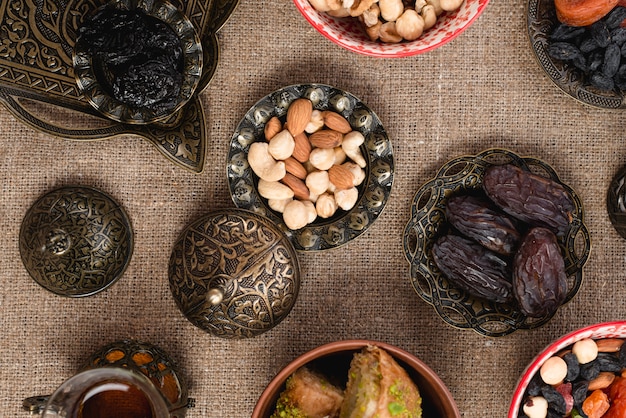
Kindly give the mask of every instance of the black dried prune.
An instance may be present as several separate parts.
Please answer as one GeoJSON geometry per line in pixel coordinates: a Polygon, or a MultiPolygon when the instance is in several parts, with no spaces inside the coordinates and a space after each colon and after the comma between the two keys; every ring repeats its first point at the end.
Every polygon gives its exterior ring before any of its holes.
{"type": "Polygon", "coordinates": [[[618,357],[611,353],[606,353],[600,352],[595,361],[598,365],[600,372],[608,372],[619,373],[622,371],[622,367],[618,357]]]}
{"type": "Polygon", "coordinates": [[[606,24],[603,20],[599,20],[591,25],[589,28],[591,37],[593,37],[598,44],[602,48],[606,48],[609,44],[611,42],[610,31],[606,24]]]}
{"type": "Polygon", "coordinates": [[[581,365],[580,372],[580,376],[584,379],[590,381],[594,379],[599,375],[600,371],[599,364],[595,361],[593,361],[588,363],[581,365]]]}
{"type": "Polygon", "coordinates": [[[604,61],[602,67],[602,73],[608,77],[613,77],[617,72],[619,68],[621,57],[620,52],[620,48],[617,44],[611,43],[605,50],[604,61]]]}
{"type": "Polygon", "coordinates": [[[437,266],[452,284],[474,296],[497,302],[508,302],[513,299],[509,265],[495,253],[468,239],[455,235],[446,235],[439,238],[433,246],[432,252],[433,258],[437,266]]]}
{"type": "Polygon", "coordinates": [[[611,10],[604,19],[607,27],[611,29],[618,28],[621,24],[626,18],[626,7],[618,6],[611,10]]]}
{"type": "Polygon", "coordinates": [[[590,80],[590,84],[602,90],[613,90],[615,86],[614,80],[610,77],[606,76],[603,72],[597,71],[591,75],[590,80]]]}
{"type": "Polygon", "coordinates": [[[600,69],[603,63],[604,57],[604,51],[602,50],[597,50],[592,52],[589,56],[587,61],[588,69],[589,71],[594,72],[600,69]]]}
{"type": "Polygon", "coordinates": [[[521,220],[535,225],[546,226],[552,229],[558,234],[564,234],[570,223],[574,206],[571,196],[562,185],[553,180],[537,175],[511,164],[489,166],[483,176],[483,188],[489,198],[507,213],[521,220]]]}
{"type": "Polygon", "coordinates": [[[564,24],[559,24],[550,35],[550,39],[554,41],[563,41],[572,40],[577,38],[583,35],[586,31],[585,27],[579,27],[571,26],[564,24]]]}
{"type": "Polygon", "coordinates": [[[473,239],[480,244],[491,250],[504,255],[511,255],[516,248],[520,238],[519,234],[512,219],[502,212],[486,199],[469,195],[459,195],[449,198],[446,207],[446,217],[450,224],[465,236],[473,239]]]}
{"type": "Polygon", "coordinates": [[[549,45],[548,50],[549,56],[555,59],[565,61],[572,61],[578,58],[584,58],[580,50],[574,45],[568,42],[556,42],[549,45]]]}
{"type": "Polygon", "coordinates": [[[588,390],[589,382],[585,380],[580,380],[573,383],[572,386],[572,394],[574,406],[580,407],[586,398],[588,390]]]}
{"type": "Polygon", "coordinates": [[[563,355],[563,359],[567,366],[567,374],[565,380],[571,382],[578,378],[580,371],[580,365],[577,358],[575,354],[571,353],[563,355]]]}
{"type": "Polygon", "coordinates": [[[566,410],[567,409],[566,402],[562,394],[558,392],[556,388],[550,385],[545,385],[542,389],[542,394],[548,403],[550,408],[561,415],[561,417],[565,416],[566,410]]]}
{"type": "Polygon", "coordinates": [[[555,235],[550,230],[540,227],[531,229],[523,239],[514,259],[513,274],[513,291],[523,313],[530,317],[539,317],[553,314],[563,302],[567,293],[567,276],[565,272],[564,261],[555,235]]]}
{"type": "Polygon", "coordinates": [[[626,368],[626,343],[622,344],[619,350],[618,355],[619,360],[622,367],[626,368]]]}
{"type": "Polygon", "coordinates": [[[626,40],[626,28],[620,27],[611,30],[611,35],[612,43],[613,43],[621,47],[624,43],[626,40]]]}

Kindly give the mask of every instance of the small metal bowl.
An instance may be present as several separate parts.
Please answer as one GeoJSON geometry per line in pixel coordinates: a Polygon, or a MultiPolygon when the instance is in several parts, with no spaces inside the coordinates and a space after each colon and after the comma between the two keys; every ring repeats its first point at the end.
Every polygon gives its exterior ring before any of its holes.
{"type": "Polygon", "coordinates": [[[246,114],[237,127],[231,140],[227,163],[227,174],[230,192],[236,206],[261,214],[271,219],[290,237],[296,250],[303,251],[325,250],[339,247],[364,233],[379,216],[387,203],[394,178],[394,160],[391,142],[377,115],[358,99],[350,93],[323,84],[303,84],[285,87],[266,96],[256,103],[246,114]],[[365,142],[360,148],[367,162],[365,179],[359,187],[359,198],[355,206],[349,211],[338,210],[335,215],[327,219],[318,218],[312,223],[298,230],[290,230],[283,221],[282,215],[269,207],[266,199],[260,196],[257,189],[258,179],[248,164],[247,155],[250,145],[257,141],[264,141],[264,128],[267,121],[274,116],[285,122],[287,109],[291,102],[299,98],[309,98],[313,103],[313,108],[320,110],[334,110],[346,118],[354,130],[360,131],[365,136],[365,142]]]}
{"type": "Polygon", "coordinates": [[[120,101],[107,92],[102,80],[98,77],[98,71],[88,47],[81,37],[77,39],[74,50],[73,59],[73,66],[78,87],[92,106],[106,117],[115,121],[130,124],[147,124],[167,119],[180,110],[193,96],[200,82],[203,65],[203,58],[202,45],[198,35],[189,19],[172,3],[167,0],[115,0],[97,9],[96,13],[106,7],[124,10],[139,10],[150,16],[165,22],[174,32],[180,40],[183,52],[183,78],[181,88],[175,104],[172,108],[153,109],[147,106],[141,107],[134,107],[120,101]]]}
{"type": "Polygon", "coordinates": [[[323,374],[333,381],[345,384],[347,380],[350,363],[354,354],[369,346],[376,346],[384,350],[394,358],[407,372],[420,391],[424,417],[435,417],[460,418],[460,413],[452,395],[441,379],[429,366],[412,354],[392,345],[382,342],[367,340],[346,340],[325,344],[303,354],[291,362],[274,377],[261,395],[252,413],[252,418],[269,418],[275,410],[276,403],[281,393],[285,388],[286,380],[297,370],[302,366],[306,366],[323,374]]]}
{"type": "Polygon", "coordinates": [[[67,186],[49,192],[40,197],[28,210],[22,223],[19,238],[20,253],[24,266],[33,279],[44,288],[58,295],[73,297],[80,297],[93,295],[109,287],[121,277],[130,261],[133,248],[133,233],[129,219],[123,208],[110,197],[102,192],[93,188],[80,186],[67,186]]]}
{"type": "Polygon", "coordinates": [[[583,208],[580,198],[570,187],[560,181],[555,171],[547,164],[535,158],[521,157],[511,151],[500,149],[490,149],[473,156],[463,156],[452,160],[441,167],[434,178],[423,185],[414,196],[411,208],[411,218],[404,229],[403,242],[405,255],[410,265],[410,280],[415,290],[422,299],[433,306],[439,316],[447,323],[457,328],[472,329],[482,335],[496,337],[507,335],[519,329],[533,329],[545,324],[553,315],[531,318],[521,313],[515,304],[496,303],[474,297],[451,285],[435,264],[431,253],[432,247],[437,238],[448,230],[445,213],[446,203],[449,196],[460,193],[481,190],[484,171],[489,165],[510,163],[551,179],[561,184],[571,194],[575,207],[572,214],[573,218],[565,235],[557,238],[564,257],[566,273],[568,277],[568,291],[564,304],[572,299],[581,287],[583,277],[582,269],[590,254],[590,236],[583,222],[583,208]]]}
{"type": "Polygon", "coordinates": [[[530,43],[535,57],[539,64],[546,74],[558,88],[573,98],[585,104],[600,108],[611,109],[626,108],[625,98],[622,92],[601,90],[591,85],[580,70],[570,64],[554,59],[548,55],[549,38],[554,29],[559,23],[557,18],[553,0],[529,0],[527,10],[527,27],[530,43]]]}

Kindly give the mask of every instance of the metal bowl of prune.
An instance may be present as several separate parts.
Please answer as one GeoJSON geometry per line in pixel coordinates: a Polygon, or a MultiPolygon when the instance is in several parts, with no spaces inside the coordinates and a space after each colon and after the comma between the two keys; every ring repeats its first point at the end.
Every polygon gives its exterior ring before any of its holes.
{"type": "Polygon", "coordinates": [[[99,8],[85,19],[79,27],[73,57],[73,64],[77,85],[91,105],[104,116],[119,122],[131,124],[146,124],[163,121],[175,115],[193,96],[200,81],[203,63],[202,44],[190,20],[172,3],[166,0],[143,1],[139,0],[114,0],[99,8]]]}
{"type": "Polygon", "coordinates": [[[584,223],[582,202],[572,188],[560,181],[554,169],[541,160],[531,157],[523,157],[505,149],[488,149],[478,154],[458,157],[443,165],[434,178],[424,184],[414,196],[411,207],[411,217],[404,230],[403,245],[406,258],[410,265],[410,281],[417,294],[426,302],[432,305],[444,322],[461,329],[471,329],[482,335],[496,337],[507,335],[519,329],[533,329],[541,326],[551,319],[559,308],[574,297],[582,284],[584,266],[590,254],[590,236],[584,223]]]}
{"type": "Polygon", "coordinates": [[[618,6],[596,22],[585,26],[572,26],[562,23],[557,16],[554,0],[529,0],[527,14],[527,26],[529,38],[534,55],[541,67],[552,81],[563,91],[578,101],[596,107],[610,109],[625,108],[624,98],[626,93],[626,28],[622,24],[626,18],[626,7],[618,6]]]}

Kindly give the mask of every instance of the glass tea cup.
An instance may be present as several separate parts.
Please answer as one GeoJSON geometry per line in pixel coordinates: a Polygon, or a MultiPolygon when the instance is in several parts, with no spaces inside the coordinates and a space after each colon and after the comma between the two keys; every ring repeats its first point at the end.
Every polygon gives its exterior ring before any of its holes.
{"type": "Polygon", "coordinates": [[[31,413],[37,413],[43,418],[170,418],[169,411],[163,398],[159,391],[146,376],[127,369],[116,367],[105,367],[83,371],[64,381],[51,396],[47,397],[30,398],[26,401],[37,408],[31,408],[31,413]]]}
{"type": "Polygon", "coordinates": [[[94,353],[75,375],[61,384],[52,395],[31,397],[24,400],[23,407],[32,414],[47,418],[183,418],[188,408],[194,407],[195,399],[187,397],[187,387],[172,359],[160,348],[148,343],[131,340],[124,340],[107,345],[94,353]]]}

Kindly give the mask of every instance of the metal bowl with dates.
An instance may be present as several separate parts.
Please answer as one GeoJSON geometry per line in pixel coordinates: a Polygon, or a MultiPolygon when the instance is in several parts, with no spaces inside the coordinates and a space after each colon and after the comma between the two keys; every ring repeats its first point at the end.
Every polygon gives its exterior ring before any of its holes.
{"type": "Polygon", "coordinates": [[[563,256],[567,278],[567,291],[563,304],[575,297],[581,285],[583,278],[583,267],[590,254],[590,237],[583,220],[583,207],[579,196],[568,186],[560,181],[558,175],[547,163],[533,157],[523,157],[505,149],[489,149],[478,154],[458,157],[443,165],[433,179],[424,184],[414,196],[411,207],[411,217],[404,230],[403,245],[406,258],[410,266],[410,281],[417,294],[426,302],[432,305],[439,316],[448,324],[461,329],[471,329],[482,335],[496,337],[507,335],[517,330],[537,328],[549,321],[555,312],[538,317],[530,317],[522,313],[516,303],[498,303],[472,296],[451,284],[437,266],[431,253],[434,242],[452,228],[446,220],[446,202],[451,195],[476,192],[482,190],[482,180],[486,169],[493,164],[512,164],[553,180],[562,185],[575,203],[571,221],[564,234],[558,236],[557,240],[563,256]]]}

